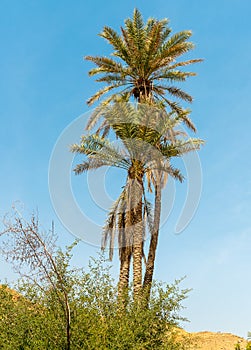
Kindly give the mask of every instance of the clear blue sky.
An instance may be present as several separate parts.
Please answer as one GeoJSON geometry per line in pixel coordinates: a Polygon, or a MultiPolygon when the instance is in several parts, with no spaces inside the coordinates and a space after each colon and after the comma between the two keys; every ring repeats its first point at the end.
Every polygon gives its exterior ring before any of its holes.
{"type": "MultiPolygon", "coordinates": [[[[186,193],[186,184],[177,187],[174,208],[167,223],[162,229],[155,278],[170,282],[187,274],[182,286],[194,288],[186,304],[185,315],[192,321],[185,328],[192,331],[204,330],[230,332],[245,336],[251,328],[251,214],[251,160],[250,153],[251,107],[250,103],[251,79],[251,31],[250,22],[251,4],[249,0],[214,0],[210,1],[188,0],[122,1],[54,1],[2,0],[0,4],[1,69],[0,91],[1,101],[0,156],[1,160],[0,203],[1,215],[10,209],[12,203],[17,200],[23,202],[28,212],[38,208],[43,226],[49,226],[52,219],[56,221],[56,228],[60,235],[59,242],[63,245],[72,241],[72,237],[61,225],[52,207],[48,187],[48,164],[53,147],[60,133],[77,117],[88,110],[85,101],[97,88],[96,83],[86,75],[91,65],[81,59],[85,55],[104,55],[109,53],[109,47],[97,35],[105,24],[118,30],[126,17],[132,16],[134,6],[139,8],[145,17],[169,18],[174,32],[185,29],[192,29],[196,47],[192,57],[205,58],[205,62],[193,68],[199,73],[186,84],[186,88],[195,98],[192,117],[198,128],[198,135],[206,140],[207,144],[200,153],[203,175],[203,188],[201,200],[196,215],[186,230],[180,236],[173,233],[186,193]]],[[[99,248],[81,243],[74,257],[76,262],[86,265],[90,255],[95,255],[99,248]]],[[[77,189],[80,202],[88,195],[81,187],[82,180],[78,178],[73,187],[77,189]]],[[[0,279],[13,276],[8,266],[1,261],[0,279]]],[[[103,219],[96,208],[98,220],[103,219]]]]}

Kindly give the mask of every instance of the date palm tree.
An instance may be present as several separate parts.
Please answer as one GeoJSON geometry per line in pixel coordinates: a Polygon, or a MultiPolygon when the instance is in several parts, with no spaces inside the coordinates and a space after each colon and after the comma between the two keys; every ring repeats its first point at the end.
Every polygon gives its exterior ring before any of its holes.
{"type": "MultiPolygon", "coordinates": [[[[181,56],[194,48],[194,44],[188,40],[193,33],[189,30],[182,31],[172,35],[167,19],[159,20],[151,18],[145,23],[140,12],[135,8],[132,19],[126,19],[124,28],[121,28],[121,34],[119,34],[111,28],[106,25],[100,34],[113,48],[112,57],[92,56],[86,56],[85,59],[94,63],[97,66],[89,71],[90,76],[99,76],[96,81],[106,84],[86,102],[91,105],[105,95],[109,94],[101,103],[105,105],[115,101],[128,101],[132,96],[137,102],[157,105],[162,108],[168,107],[180,114],[187,126],[195,131],[195,128],[188,117],[187,109],[182,108],[178,101],[192,102],[192,96],[184,91],[178,86],[180,82],[186,81],[188,77],[197,75],[194,72],[182,71],[182,67],[203,61],[200,59],[193,59],[182,61],[177,61],[181,56]]],[[[89,121],[88,128],[92,128],[97,120],[99,114],[94,113],[89,121]]]]}
{"type": "MultiPolygon", "coordinates": [[[[113,47],[112,57],[87,56],[86,58],[97,66],[89,71],[89,76],[99,76],[96,81],[105,84],[102,88],[86,102],[91,105],[102,97],[108,95],[100,104],[101,108],[96,109],[89,120],[87,128],[91,130],[101,116],[105,105],[118,101],[128,101],[132,98],[138,103],[142,103],[168,109],[175,112],[189,129],[197,131],[189,116],[190,111],[182,107],[178,101],[192,102],[192,97],[179,87],[179,83],[185,81],[188,77],[197,75],[193,72],[183,71],[183,67],[202,61],[201,59],[180,60],[180,57],[194,48],[194,44],[188,41],[193,32],[185,30],[172,35],[167,19],[159,20],[151,18],[145,23],[139,11],[135,9],[132,19],[127,19],[120,35],[111,28],[106,26],[100,35],[113,47]]],[[[146,266],[143,286],[149,296],[153,276],[155,259],[158,242],[161,207],[161,191],[163,184],[163,171],[148,172],[148,176],[154,187],[155,196],[154,215],[154,228],[151,234],[151,238],[146,266]]],[[[105,118],[97,130],[98,134],[102,131],[104,136],[109,132],[110,126],[105,118]]]]}
{"type": "Polygon", "coordinates": [[[202,141],[198,139],[187,139],[174,137],[177,132],[172,130],[181,121],[179,115],[174,112],[167,113],[162,109],[151,108],[147,105],[141,104],[137,106],[127,103],[118,103],[103,108],[102,115],[115,133],[116,137],[121,141],[121,147],[116,146],[107,139],[97,134],[83,136],[80,145],[73,145],[72,151],[86,156],[85,160],[75,168],[75,174],[105,166],[113,166],[127,170],[127,180],[126,185],[111,211],[104,229],[103,246],[110,240],[110,258],[112,254],[115,236],[117,232],[120,252],[120,269],[119,292],[122,293],[128,286],[130,262],[133,256],[133,282],[135,299],[142,292],[142,263],[144,244],[144,235],[147,221],[152,238],[154,234],[149,205],[146,199],[144,186],[147,180],[151,181],[158,173],[166,173],[182,181],[182,177],[178,169],[174,169],[170,163],[171,157],[178,156],[200,147],[202,141]]]}

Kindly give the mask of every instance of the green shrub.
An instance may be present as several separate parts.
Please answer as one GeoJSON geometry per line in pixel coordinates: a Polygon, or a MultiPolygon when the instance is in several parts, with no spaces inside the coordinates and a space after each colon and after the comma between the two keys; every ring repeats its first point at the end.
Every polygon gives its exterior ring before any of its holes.
{"type": "MultiPolygon", "coordinates": [[[[87,273],[82,270],[70,270],[68,259],[61,250],[58,262],[64,265],[65,270],[64,274],[70,302],[71,318],[71,349],[96,349],[129,349],[168,349],[176,350],[185,348],[185,343],[176,341],[175,332],[176,327],[182,319],[179,315],[182,300],[186,297],[187,290],[179,290],[179,280],[170,286],[159,283],[154,284],[149,308],[145,308],[138,304],[134,304],[130,292],[126,307],[121,306],[117,300],[117,289],[103,258],[96,260],[92,259],[87,273]]],[[[63,308],[56,294],[62,291],[53,289],[45,283],[42,287],[32,283],[28,280],[19,280],[18,293],[15,298],[7,287],[0,288],[0,311],[1,315],[0,330],[0,348],[5,350],[26,349],[42,350],[47,349],[59,350],[67,349],[65,331],[65,321],[63,308]]]]}

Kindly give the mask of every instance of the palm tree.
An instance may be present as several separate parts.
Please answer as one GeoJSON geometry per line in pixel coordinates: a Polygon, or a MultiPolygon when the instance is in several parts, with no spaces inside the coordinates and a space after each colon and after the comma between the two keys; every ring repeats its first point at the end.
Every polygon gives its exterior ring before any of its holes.
{"type": "MultiPolygon", "coordinates": [[[[162,108],[168,107],[171,111],[175,111],[187,126],[194,131],[197,131],[189,116],[190,111],[181,107],[177,100],[182,100],[186,102],[192,102],[192,97],[174,84],[179,83],[196,74],[192,72],[181,71],[183,67],[202,61],[201,59],[196,59],[184,61],[178,61],[181,56],[194,48],[194,44],[187,40],[192,36],[192,31],[182,31],[173,35],[166,19],[161,20],[149,19],[145,24],[139,11],[136,8],[132,19],[127,19],[120,35],[109,27],[105,27],[100,35],[113,47],[113,58],[87,56],[86,59],[92,62],[97,66],[88,72],[90,76],[99,75],[98,82],[107,84],[86,102],[90,105],[108,93],[116,91],[101,102],[101,108],[96,109],[89,120],[87,128],[91,130],[102,114],[104,106],[115,101],[128,101],[132,97],[139,103],[144,103],[162,108]]],[[[151,180],[154,186],[155,195],[154,218],[154,228],[151,237],[143,285],[149,297],[151,283],[153,278],[154,265],[158,241],[161,207],[161,189],[163,185],[163,171],[151,172],[151,180]]],[[[105,119],[97,131],[103,130],[104,136],[109,132],[110,126],[105,119]]]]}
{"type": "MultiPolygon", "coordinates": [[[[145,196],[144,185],[144,177],[153,178],[155,173],[167,173],[182,181],[182,177],[178,169],[173,169],[170,163],[171,156],[178,156],[199,147],[202,142],[197,139],[174,139],[175,131],[171,132],[171,127],[177,126],[180,121],[179,114],[172,112],[168,114],[162,109],[151,108],[147,105],[141,104],[136,107],[130,104],[118,103],[104,108],[102,114],[107,123],[111,126],[117,137],[122,143],[124,149],[114,146],[108,139],[96,134],[82,137],[81,144],[72,146],[73,152],[80,153],[87,156],[86,160],[75,168],[75,173],[77,174],[103,166],[113,166],[125,169],[127,173],[127,181],[126,185],[111,211],[108,217],[107,224],[104,231],[104,246],[110,238],[110,258],[112,254],[115,234],[118,233],[120,252],[120,273],[119,290],[120,294],[128,286],[130,263],[133,255],[133,282],[135,299],[142,291],[142,261],[145,223],[144,216],[150,222],[150,210],[145,196]],[[172,138],[168,137],[173,134],[172,138]]],[[[152,237],[156,236],[150,224],[149,225],[152,237]]]]}
{"type": "MultiPolygon", "coordinates": [[[[125,27],[121,29],[121,36],[111,28],[106,26],[103,30],[100,36],[107,40],[114,50],[112,55],[116,58],[95,56],[86,56],[85,59],[94,63],[97,66],[89,71],[89,76],[100,75],[96,81],[106,84],[86,102],[91,105],[103,96],[111,91],[116,91],[101,102],[103,106],[115,101],[128,101],[132,96],[137,102],[158,105],[161,109],[168,106],[173,110],[180,114],[187,126],[195,131],[195,128],[188,117],[188,110],[181,107],[176,99],[188,102],[192,102],[192,97],[173,83],[185,82],[188,77],[197,75],[193,72],[182,71],[181,68],[202,61],[201,59],[194,59],[178,62],[179,57],[188,52],[194,48],[194,44],[188,41],[192,34],[189,30],[179,32],[171,36],[171,29],[168,25],[168,19],[158,20],[151,18],[144,24],[143,18],[139,11],[135,8],[133,18],[125,20],[125,27]],[[176,100],[169,99],[173,96],[176,100]]],[[[100,114],[94,113],[89,121],[88,128],[92,128],[100,114]]]]}
{"type": "MultiPolygon", "coordinates": [[[[114,204],[108,216],[106,224],[103,231],[102,249],[104,250],[109,243],[109,259],[112,260],[113,256],[115,238],[118,237],[118,241],[120,264],[120,271],[118,287],[118,296],[124,304],[126,301],[127,293],[129,285],[129,280],[131,260],[133,255],[133,231],[134,227],[132,220],[131,209],[129,205],[130,201],[130,179],[128,176],[126,184],[121,194],[114,204]]],[[[145,260],[144,249],[144,239],[147,229],[151,232],[153,232],[153,227],[152,210],[150,202],[148,201],[143,187],[142,213],[142,255],[145,260]]],[[[142,204],[139,201],[139,206],[142,204]]],[[[140,279],[142,281],[142,275],[140,279]]]]}

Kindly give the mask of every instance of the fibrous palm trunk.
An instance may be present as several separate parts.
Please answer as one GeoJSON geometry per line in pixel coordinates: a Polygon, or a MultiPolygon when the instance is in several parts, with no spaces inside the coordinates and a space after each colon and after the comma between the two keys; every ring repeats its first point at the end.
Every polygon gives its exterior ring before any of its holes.
{"type": "Polygon", "coordinates": [[[143,240],[143,233],[142,210],[142,197],[143,191],[142,186],[142,182],[136,179],[132,179],[132,186],[133,200],[132,202],[133,206],[130,212],[132,216],[131,221],[132,225],[131,225],[133,241],[133,285],[134,299],[136,300],[140,294],[142,289],[142,262],[143,240]]]}
{"type": "Polygon", "coordinates": [[[153,234],[152,232],[149,248],[148,256],[146,266],[146,270],[145,272],[143,285],[144,293],[147,302],[149,301],[152,282],[153,280],[154,267],[157,247],[158,243],[159,231],[160,222],[161,208],[161,187],[160,174],[157,175],[159,175],[155,186],[155,198],[154,217],[154,221],[153,234]]]}
{"type": "Polygon", "coordinates": [[[130,238],[130,234],[129,230],[130,226],[128,221],[129,218],[126,211],[126,206],[124,205],[122,209],[123,212],[118,215],[120,215],[119,220],[119,243],[120,265],[120,273],[118,287],[118,298],[124,305],[126,302],[127,295],[129,284],[130,267],[132,251],[132,243],[130,238]]]}
{"type": "Polygon", "coordinates": [[[118,297],[120,301],[124,304],[126,303],[127,294],[129,285],[130,264],[131,262],[131,253],[127,247],[122,247],[121,250],[122,250],[121,254],[120,263],[120,272],[118,288],[118,297]]]}
{"type": "Polygon", "coordinates": [[[132,247],[131,226],[129,211],[128,206],[128,201],[123,198],[123,204],[120,208],[118,222],[119,234],[118,238],[119,248],[120,268],[120,272],[118,286],[118,299],[121,304],[125,307],[127,303],[129,283],[130,271],[131,260],[132,254],[132,247]]]}
{"type": "Polygon", "coordinates": [[[143,232],[142,209],[143,183],[143,174],[144,174],[141,162],[137,160],[133,160],[133,163],[131,167],[128,172],[129,189],[128,192],[128,203],[129,203],[127,212],[129,225],[128,230],[130,237],[132,237],[133,255],[133,288],[134,300],[136,301],[140,295],[142,290],[142,263],[143,241],[143,232]]]}

